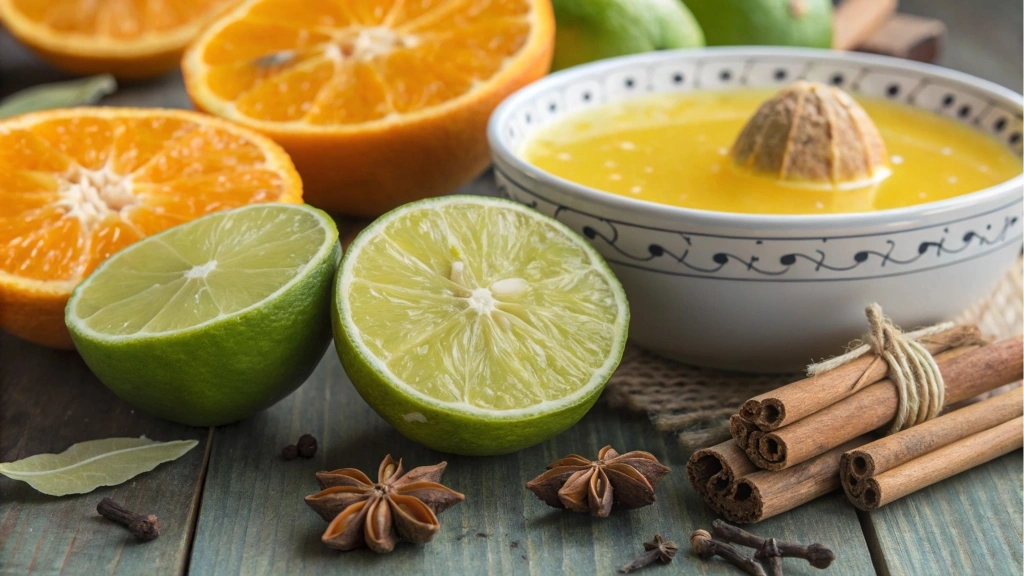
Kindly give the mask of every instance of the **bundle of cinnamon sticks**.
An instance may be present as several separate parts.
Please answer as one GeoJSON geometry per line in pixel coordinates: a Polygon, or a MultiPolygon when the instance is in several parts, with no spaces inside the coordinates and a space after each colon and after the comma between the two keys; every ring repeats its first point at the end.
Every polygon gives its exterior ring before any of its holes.
{"type": "MultiPolygon", "coordinates": [[[[1013,404],[1020,410],[1020,395],[1000,399],[1001,411],[979,423],[974,414],[987,408],[970,407],[968,412],[955,411],[873,443],[869,434],[887,425],[896,415],[900,403],[897,387],[887,376],[889,367],[881,358],[868,354],[834,369],[787,385],[748,400],[730,422],[733,440],[696,452],[687,464],[690,481],[709,506],[731,522],[754,523],[793,508],[844,486],[854,502],[868,510],[1020,447],[1022,435],[1020,421],[1013,431],[1013,404]],[[841,482],[840,463],[847,467],[841,482]]],[[[945,406],[951,405],[1021,379],[1024,375],[1024,341],[1019,337],[990,344],[984,342],[975,326],[959,326],[918,340],[934,357],[945,383],[945,406]]]]}
{"type": "Polygon", "coordinates": [[[1024,446],[1024,388],[1017,388],[876,441],[842,454],[839,467],[841,483],[849,500],[860,509],[870,511],[946,478],[1024,446]]]}

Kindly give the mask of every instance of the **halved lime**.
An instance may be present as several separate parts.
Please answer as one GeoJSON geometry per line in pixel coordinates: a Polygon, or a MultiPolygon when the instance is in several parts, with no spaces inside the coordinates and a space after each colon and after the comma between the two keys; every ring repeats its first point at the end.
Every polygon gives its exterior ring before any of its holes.
{"type": "Polygon", "coordinates": [[[407,204],[381,217],[356,238],[343,260],[336,281],[333,304],[335,342],[341,361],[359,393],[382,417],[411,439],[441,451],[475,455],[508,453],[538,443],[573,425],[590,409],[619,362],[627,334],[629,311],[623,289],[603,260],[587,242],[560,223],[533,210],[508,201],[473,196],[450,196],[407,204]]]}
{"type": "Polygon", "coordinates": [[[75,289],[66,308],[66,322],[77,349],[97,377],[119,396],[140,409],[168,419],[192,425],[217,425],[241,419],[276,402],[302,384],[319,361],[330,340],[329,307],[331,283],[341,253],[334,222],[323,212],[304,205],[256,204],[206,216],[140,240],[109,258],[75,289]]]}

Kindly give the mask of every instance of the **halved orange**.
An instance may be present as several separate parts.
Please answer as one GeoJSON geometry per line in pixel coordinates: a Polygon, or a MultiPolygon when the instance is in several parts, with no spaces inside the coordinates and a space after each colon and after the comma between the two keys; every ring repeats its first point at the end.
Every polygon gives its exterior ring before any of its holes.
{"type": "Polygon", "coordinates": [[[0,236],[0,327],[22,338],[47,346],[67,348],[72,346],[64,321],[64,306],[73,288],[103,260],[135,240],[208,213],[256,202],[302,203],[302,184],[287,154],[274,142],[245,128],[202,114],[176,110],[111,108],[77,108],[32,113],[0,121],[0,236]]]}
{"type": "Polygon", "coordinates": [[[408,201],[450,192],[479,174],[488,164],[486,125],[489,115],[505,96],[548,72],[553,45],[554,19],[548,0],[248,0],[209,27],[185,53],[183,68],[187,90],[198,108],[264,132],[285,146],[303,177],[307,201],[324,209],[362,215],[375,215],[408,201]]]}
{"type": "Polygon", "coordinates": [[[189,42],[219,14],[239,1],[232,0],[0,0],[0,18],[15,36],[56,67],[81,74],[110,73],[121,78],[143,78],[165,73],[177,67],[182,53],[189,42]]]}

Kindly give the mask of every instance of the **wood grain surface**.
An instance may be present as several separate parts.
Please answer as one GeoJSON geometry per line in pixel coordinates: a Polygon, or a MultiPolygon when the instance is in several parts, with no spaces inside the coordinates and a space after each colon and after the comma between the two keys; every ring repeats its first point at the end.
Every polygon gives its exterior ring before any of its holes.
{"type": "Polygon", "coordinates": [[[877,535],[872,544],[876,557],[884,559],[878,572],[883,575],[957,574],[962,575],[1013,575],[1022,573],[1022,482],[1022,453],[1016,452],[924,489],[871,513],[862,513],[868,531],[877,535]]]}
{"type": "Polygon", "coordinates": [[[117,487],[101,488],[84,495],[54,497],[38,493],[26,483],[0,478],[0,574],[136,574],[146,569],[153,573],[178,574],[184,570],[197,514],[210,429],[189,427],[153,418],[136,411],[98,382],[75,352],[52,351],[0,333],[0,461],[11,461],[41,453],[60,453],[76,442],[113,437],[146,437],[161,441],[195,439],[201,443],[176,461],[166,463],[117,487]],[[156,541],[138,545],[126,530],[100,517],[94,509],[102,497],[110,497],[134,511],[156,514],[161,519],[162,533],[156,541]]]}
{"type": "MultiPolygon", "coordinates": [[[[382,421],[357,397],[331,349],[309,382],[275,407],[243,422],[213,430],[176,425],[137,413],[97,382],[74,352],[48,351],[0,333],[0,460],[7,461],[42,452],[60,452],[75,442],[102,437],[143,435],[160,440],[195,438],[202,443],[184,457],[119,486],[59,499],[39,494],[25,484],[0,477],[0,575],[49,574],[388,574],[411,573],[610,574],[640,551],[640,543],[659,531],[682,547],[672,567],[648,569],[653,573],[736,574],[735,569],[719,560],[704,564],[688,553],[687,537],[695,527],[709,527],[712,517],[685,479],[685,458],[673,438],[660,437],[646,420],[615,412],[600,404],[577,426],[546,443],[507,457],[450,459],[444,482],[467,495],[467,501],[441,514],[442,532],[429,546],[401,545],[391,556],[379,557],[367,552],[338,553],[318,543],[324,524],[300,499],[316,490],[315,470],[352,465],[373,473],[384,454],[404,457],[408,466],[432,463],[445,457],[407,441],[382,421]],[[572,451],[592,455],[607,442],[621,449],[647,449],[674,469],[659,488],[657,505],[598,521],[549,509],[522,486],[549,461],[572,451]],[[162,518],[163,534],[153,542],[137,545],[126,532],[95,515],[95,504],[105,495],[162,518]],[[279,449],[306,431],[317,435],[321,446],[315,459],[284,462],[279,449]]],[[[857,516],[839,492],[752,527],[757,534],[799,541],[818,541],[836,547],[839,560],[824,573],[795,560],[785,560],[785,574],[976,574],[1021,574],[1021,454],[1017,452],[928,488],[868,515],[857,516]]],[[[1022,90],[1020,0],[901,0],[900,10],[943,19],[949,25],[949,43],[941,63],[1022,90]]],[[[43,64],[0,29],[0,97],[29,86],[70,77],[43,64]]],[[[190,107],[178,73],[155,80],[124,84],[104,105],[190,107]]],[[[487,173],[462,192],[491,193],[494,182],[487,173]]],[[[364,223],[340,219],[347,239],[364,223]]]]}
{"type": "MultiPolygon", "coordinates": [[[[215,436],[191,562],[192,574],[243,574],[250,575],[335,573],[344,574],[611,574],[642,551],[642,543],[658,533],[682,546],[676,561],[686,573],[729,574],[735,569],[720,562],[705,563],[688,553],[688,535],[698,527],[709,528],[713,515],[704,507],[686,478],[686,455],[672,438],[653,433],[649,422],[609,410],[601,402],[579,424],[548,442],[511,455],[485,458],[447,455],[426,449],[401,436],[365,404],[348,381],[332,349],[303,387],[273,408],[236,425],[221,427],[215,436]],[[403,458],[407,468],[448,461],[443,483],[467,496],[465,501],[439,515],[442,529],[433,542],[423,546],[400,544],[394,553],[381,557],[367,550],[340,552],[323,547],[318,540],[327,524],[301,501],[304,496],[316,492],[315,471],[355,466],[373,477],[385,454],[403,458]],[[596,519],[550,508],[523,487],[550,462],[572,452],[593,458],[606,443],[620,450],[648,450],[673,469],[657,488],[657,502],[649,507],[596,519]],[[279,450],[308,431],[320,440],[315,458],[283,461],[279,450]]],[[[854,510],[837,494],[751,528],[758,533],[796,541],[813,539],[837,548],[842,561],[835,564],[829,574],[871,574],[872,562],[854,510]]],[[[797,561],[787,561],[787,575],[812,572],[797,561]]]]}

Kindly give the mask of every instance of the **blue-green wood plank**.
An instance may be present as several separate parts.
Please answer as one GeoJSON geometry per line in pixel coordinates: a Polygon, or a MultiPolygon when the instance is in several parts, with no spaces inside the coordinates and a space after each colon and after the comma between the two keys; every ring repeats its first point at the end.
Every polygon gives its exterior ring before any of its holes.
{"type": "MultiPolygon", "coordinates": [[[[219,428],[214,440],[191,562],[192,574],[244,575],[365,574],[610,574],[642,550],[641,543],[659,532],[684,548],[676,560],[677,568],[696,574],[735,574],[734,569],[718,561],[706,564],[688,553],[688,535],[697,527],[709,527],[713,516],[701,503],[687,481],[684,466],[687,457],[672,438],[659,435],[646,419],[614,412],[601,403],[577,425],[552,440],[514,454],[495,457],[462,457],[437,453],[403,438],[364,403],[347,379],[332,348],[311,377],[299,390],[271,409],[235,425],[219,428]],[[367,550],[340,552],[325,548],[318,539],[327,524],[305,505],[303,497],[316,491],[315,471],[355,466],[373,477],[382,458],[387,454],[404,458],[406,468],[449,461],[443,482],[466,495],[466,501],[439,515],[443,527],[433,542],[425,545],[400,544],[393,554],[379,556],[367,550]],[[673,469],[657,489],[658,500],[654,506],[597,519],[549,508],[523,487],[526,481],[543,471],[547,463],[572,452],[593,456],[607,443],[622,451],[636,449],[651,451],[673,469]],[[314,459],[282,460],[279,449],[308,431],[317,437],[320,447],[314,459]]],[[[870,556],[856,514],[837,494],[755,527],[756,532],[796,541],[820,541],[836,548],[841,560],[828,572],[836,576],[873,574],[870,556]]],[[[813,574],[813,570],[797,560],[787,561],[787,574],[813,574]]]]}
{"type": "Polygon", "coordinates": [[[0,332],[0,461],[12,461],[40,453],[60,453],[76,442],[111,437],[136,437],[144,435],[155,440],[195,439],[201,443],[181,458],[162,465],[119,486],[102,488],[87,494],[56,497],[41,494],[25,483],[0,476],[0,574],[16,576],[45,575],[183,574],[187,561],[188,549],[196,517],[209,429],[188,427],[153,418],[132,409],[96,380],[75,352],[47,350],[0,332]],[[137,543],[126,530],[98,516],[94,508],[103,497],[110,497],[132,510],[155,514],[161,519],[161,536],[149,543],[137,543]]]}
{"type": "Polygon", "coordinates": [[[1022,557],[1022,516],[1024,509],[1021,490],[1024,483],[1022,454],[1015,452],[919,491],[869,514],[888,573],[894,576],[938,573],[992,575],[1018,575],[1024,572],[1022,557]]]}

